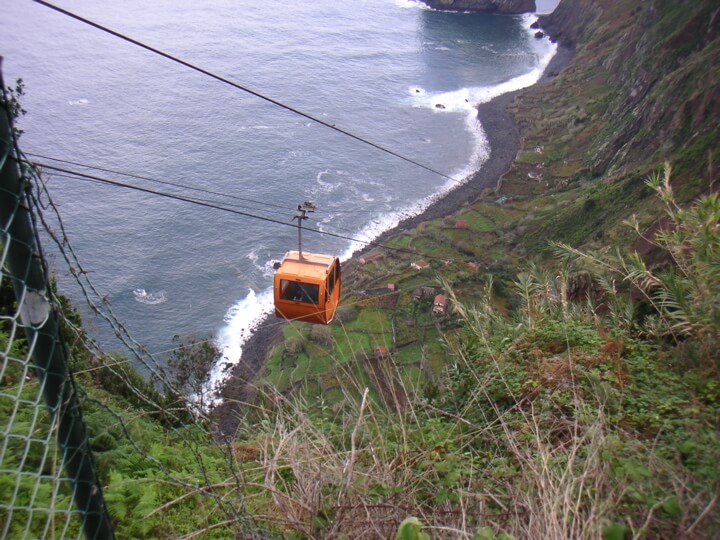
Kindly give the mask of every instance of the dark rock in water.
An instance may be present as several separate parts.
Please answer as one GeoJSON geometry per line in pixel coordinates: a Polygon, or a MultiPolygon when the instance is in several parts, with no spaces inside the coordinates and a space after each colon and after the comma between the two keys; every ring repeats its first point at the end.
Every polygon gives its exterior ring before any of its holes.
{"type": "Polygon", "coordinates": [[[416,87],[415,91],[416,93],[420,93],[421,92],[419,88],[418,90],[416,87]]]}
{"type": "Polygon", "coordinates": [[[540,28],[539,21],[537,20],[535,20],[530,26],[531,29],[538,29],[540,28]]]}
{"type": "Polygon", "coordinates": [[[546,35],[541,31],[537,31],[534,35],[534,37],[539,39],[544,37],[546,35]]]}
{"type": "Polygon", "coordinates": [[[443,109],[443,110],[447,108],[442,104],[436,104],[435,107],[439,109],[443,109]]]}
{"type": "Polygon", "coordinates": [[[422,0],[425,4],[434,9],[444,11],[477,12],[487,12],[511,15],[532,12],[536,11],[535,0],[422,0]]]}

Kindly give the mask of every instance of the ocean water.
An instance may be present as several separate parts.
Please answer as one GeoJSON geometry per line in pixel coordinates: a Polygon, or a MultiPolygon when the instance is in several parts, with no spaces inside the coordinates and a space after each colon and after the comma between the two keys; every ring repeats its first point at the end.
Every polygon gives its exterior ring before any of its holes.
{"type": "MultiPolygon", "coordinates": [[[[298,244],[295,228],[257,218],[290,224],[297,204],[310,199],[319,208],[305,227],[368,241],[463,181],[488,158],[484,131],[475,118],[475,104],[536,82],[556,49],[547,39],[535,39],[529,27],[536,17],[434,12],[411,0],[216,1],[132,0],[125,2],[63,1],[61,6],[454,178],[444,178],[277,106],[191,70],[27,0],[5,1],[0,46],[7,83],[21,76],[26,84],[23,151],[144,177],[140,179],[39,158],[42,162],[204,201],[255,216],[249,217],[126,189],[50,174],[45,176],[64,221],[72,245],[88,274],[135,339],[162,360],[175,335],[215,339],[225,358],[213,377],[220,379],[223,365],[237,361],[255,323],[271,309],[272,263],[298,244]]],[[[60,286],[85,313],[90,332],[108,352],[122,349],[101,321],[89,316],[64,260],[46,243],[60,286]]],[[[306,231],[302,248],[347,257],[363,243],[306,231]]],[[[549,12],[557,1],[545,0],[538,7],[549,12]]]]}

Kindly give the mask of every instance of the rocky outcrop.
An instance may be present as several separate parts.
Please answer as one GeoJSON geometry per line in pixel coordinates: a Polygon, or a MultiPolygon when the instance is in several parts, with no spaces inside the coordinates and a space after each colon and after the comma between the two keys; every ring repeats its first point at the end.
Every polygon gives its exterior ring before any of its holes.
{"type": "Polygon", "coordinates": [[[421,0],[427,5],[434,9],[445,11],[478,12],[486,12],[511,15],[532,12],[536,10],[535,0],[421,0]]]}
{"type": "Polygon", "coordinates": [[[596,27],[602,13],[600,3],[593,0],[578,0],[570,1],[564,0],[559,4],[552,14],[539,17],[538,26],[544,30],[553,40],[558,42],[565,47],[574,48],[579,40],[588,40],[593,28],[596,27]]]}

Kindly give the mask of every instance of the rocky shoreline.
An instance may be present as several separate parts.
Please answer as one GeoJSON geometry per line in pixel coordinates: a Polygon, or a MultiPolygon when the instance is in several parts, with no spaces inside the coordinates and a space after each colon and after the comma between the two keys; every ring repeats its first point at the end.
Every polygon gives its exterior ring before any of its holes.
{"type": "MultiPolygon", "coordinates": [[[[520,147],[519,131],[514,118],[506,108],[524,89],[502,95],[486,103],[478,105],[478,118],[484,128],[490,149],[489,158],[480,169],[472,174],[469,180],[446,194],[433,203],[422,213],[405,219],[395,227],[381,234],[373,243],[383,243],[399,233],[416,227],[423,222],[444,217],[458,210],[464,204],[475,200],[486,188],[494,189],[502,176],[509,171],[520,147]]],[[[269,315],[258,326],[244,346],[241,361],[234,367],[219,393],[223,403],[215,410],[219,415],[221,432],[228,434],[235,429],[227,423],[230,411],[222,409],[233,408],[233,404],[247,402],[253,391],[251,382],[264,364],[268,350],[280,340],[276,319],[269,315]]],[[[560,45],[538,84],[543,84],[558,74],[572,58],[573,51],[560,45]]],[[[354,253],[353,259],[374,248],[369,246],[354,253]]]]}

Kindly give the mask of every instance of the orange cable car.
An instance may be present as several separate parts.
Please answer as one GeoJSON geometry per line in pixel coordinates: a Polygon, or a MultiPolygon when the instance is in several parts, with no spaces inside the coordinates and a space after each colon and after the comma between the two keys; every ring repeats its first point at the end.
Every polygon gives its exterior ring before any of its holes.
{"type": "Polygon", "coordinates": [[[276,271],[274,277],[274,303],[276,316],[290,320],[322,324],[329,324],[334,318],[339,302],[341,283],[340,263],[338,258],[330,255],[307,253],[302,252],[301,236],[302,220],[307,219],[306,212],[313,212],[316,208],[309,202],[297,207],[300,213],[293,219],[298,219],[298,251],[291,251],[286,254],[282,262],[276,265],[276,271]]]}
{"type": "Polygon", "coordinates": [[[339,258],[327,255],[291,251],[288,252],[274,275],[274,299],[276,316],[291,320],[323,324],[328,324],[333,320],[339,301],[341,285],[339,258]]]}

